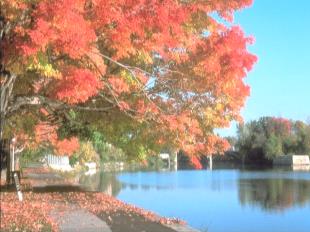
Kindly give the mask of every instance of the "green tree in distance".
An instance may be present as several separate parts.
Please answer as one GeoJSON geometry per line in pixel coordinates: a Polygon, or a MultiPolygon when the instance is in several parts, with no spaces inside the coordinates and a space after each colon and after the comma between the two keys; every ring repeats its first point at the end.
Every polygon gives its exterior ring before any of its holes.
{"type": "Polygon", "coordinates": [[[274,157],[285,154],[297,154],[303,155],[307,154],[310,155],[310,125],[307,124],[301,121],[291,121],[283,118],[267,117],[263,117],[259,119],[251,121],[238,127],[238,133],[236,146],[239,152],[244,158],[246,162],[252,162],[271,161],[274,157]]]}

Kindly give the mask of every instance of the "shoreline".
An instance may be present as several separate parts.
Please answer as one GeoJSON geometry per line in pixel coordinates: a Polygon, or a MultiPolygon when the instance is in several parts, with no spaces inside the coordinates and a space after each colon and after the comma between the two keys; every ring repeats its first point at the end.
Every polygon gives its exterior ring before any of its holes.
{"type": "Polygon", "coordinates": [[[88,192],[80,188],[72,181],[61,176],[56,172],[51,169],[44,167],[28,168],[23,169],[21,184],[24,201],[19,202],[14,185],[9,190],[5,187],[3,178],[1,179],[0,188],[1,212],[0,218],[1,222],[0,230],[9,232],[12,231],[61,231],[65,232],[74,231],[78,231],[127,232],[199,232],[199,231],[189,227],[185,222],[176,218],[167,218],[148,210],[124,202],[112,196],[102,192],[88,192]],[[63,222],[63,218],[68,218],[67,222],[63,222]],[[88,223],[92,220],[92,224],[88,223]]]}
{"type": "MultiPolygon", "coordinates": [[[[198,232],[198,230],[193,229],[186,225],[184,221],[174,218],[169,218],[163,217],[155,213],[121,201],[113,197],[103,193],[93,192],[65,192],[61,193],[57,192],[41,193],[30,191],[23,191],[23,202],[19,202],[15,190],[5,191],[2,185],[1,188],[0,196],[1,202],[1,231],[67,231],[62,229],[63,225],[68,226],[69,222],[63,222],[56,219],[61,218],[65,215],[77,213],[82,210],[89,214],[99,218],[104,223],[106,223],[111,230],[99,230],[102,231],[122,232],[120,231],[133,232],[143,231],[148,232],[198,232]]],[[[77,231],[83,231],[80,227],[76,227],[77,231]]],[[[84,217],[81,213],[77,217],[84,217]]],[[[71,229],[75,227],[76,225],[72,225],[71,229]]]]}

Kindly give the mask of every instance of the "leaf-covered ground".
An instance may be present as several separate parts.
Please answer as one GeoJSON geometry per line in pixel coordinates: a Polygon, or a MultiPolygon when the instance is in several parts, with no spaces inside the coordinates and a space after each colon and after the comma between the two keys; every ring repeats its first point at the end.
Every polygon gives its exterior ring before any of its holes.
{"type": "Polygon", "coordinates": [[[168,232],[173,231],[162,225],[174,223],[185,223],[177,219],[170,219],[161,217],[153,213],[128,204],[122,202],[112,197],[102,193],[80,192],[69,192],[59,193],[55,192],[43,193],[37,193],[30,191],[23,193],[24,201],[20,203],[17,198],[16,192],[12,191],[5,191],[2,187],[1,196],[1,231],[57,231],[57,225],[50,216],[50,212],[57,206],[59,211],[60,204],[64,211],[69,209],[69,205],[74,204],[95,214],[107,222],[111,228],[113,232],[121,231],[136,232],[145,231],[150,232],[161,231],[168,232]]]}

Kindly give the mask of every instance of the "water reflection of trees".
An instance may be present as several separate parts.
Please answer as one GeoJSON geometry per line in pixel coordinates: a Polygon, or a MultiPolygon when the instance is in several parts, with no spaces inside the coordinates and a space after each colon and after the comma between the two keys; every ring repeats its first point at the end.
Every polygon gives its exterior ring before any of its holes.
{"type": "Polygon", "coordinates": [[[309,202],[310,202],[310,180],[282,179],[239,179],[238,186],[239,184],[239,200],[242,205],[258,205],[264,209],[269,211],[284,210],[291,207],[296,206],[302,206],[309,202]]]}
{"type": "Polygon", "coordinates": [[[154,189],[159,190],[171,190],[176,188],[173,186],[166,186],[152,185],[136,184],[134,184],[122,183],[122,188],[124,189],[129,188],[130,190],[134,190],[141,189],[145,191],[154,190],[154,189]]]}
{"type": "Polygon", "coordinates": [[[101,172],[97,172],[96,174],[90,175],[85,175],[81,176],[79,180],[80,184],[82,184],[85,190],[90,191],[97,191],[106,193],[114,196],[118,195],[122,188],[122,187],[121,183],[117,180],[117,178],[114,174],[101,172]]]}

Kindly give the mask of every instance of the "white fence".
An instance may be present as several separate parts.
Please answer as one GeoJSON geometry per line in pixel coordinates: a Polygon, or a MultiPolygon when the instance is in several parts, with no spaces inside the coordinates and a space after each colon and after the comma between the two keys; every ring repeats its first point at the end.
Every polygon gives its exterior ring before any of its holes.
{"type": "Polygon", "coordinates": [[[69,161],[69,157],[67,156],[57,156],[49,154],[45,156],[45,161],[48,166],[54,169],[64,171],[71,171],[73,169],[70,164],[69,161]]]}

